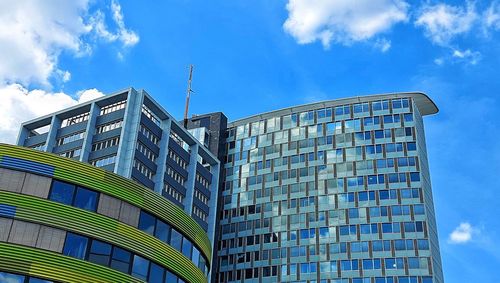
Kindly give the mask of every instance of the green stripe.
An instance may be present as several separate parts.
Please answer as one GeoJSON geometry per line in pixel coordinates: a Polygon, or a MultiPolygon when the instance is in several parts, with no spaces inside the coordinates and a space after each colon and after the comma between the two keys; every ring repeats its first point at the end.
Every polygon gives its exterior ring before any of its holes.
{"type": "Polygon", "coordinates": [[[3,271],[38,277],[40,278],[62,282],[73,283],[95,283],[99,282],[113,283],[117,282],[124,283],[144,282],[124,273],[119,272],[109,268],[47,251],[0,242],[0,270],[3,271]]]}
{"type": "Polygon", "coordinates": [[[166,199],[145,187],[118,175],[93,166],[49,153],[43,152],[22,147],[3,144],[0,144],[0,159],[3,156],[9,156],[38,162],[54,166],[55,170],[54,177],[66,181],[81,185],[123,200],[143,209],[158,217],[182,233],[196,245],[208,260],[209,265],[211,261],[211,244],[205,231],[188,215],[183,210],[166,199]]]}
{"type": "Polygon", "coordinates": [[[129,250],[162,265],[176,274],[187,282],[198,283],[206,283],[207,280],[203,272],[196,267],[189,259],[173,248],[154,237],[143,232],[131,226],[118,221],[114,219],[91,212],[28,195],[23,195],[4,191],[0,191],[0,203],[15,206],[17,210],[16,211],[15,219],[23,220],[50,226],[84,235],[104,241],[129,250]]]}

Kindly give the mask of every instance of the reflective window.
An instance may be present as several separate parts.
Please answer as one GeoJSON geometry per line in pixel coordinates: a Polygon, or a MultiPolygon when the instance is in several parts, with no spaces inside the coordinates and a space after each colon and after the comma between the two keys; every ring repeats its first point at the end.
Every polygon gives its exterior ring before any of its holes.
{"type": "Polygon", "coordinates": [[[57,202],[69,205],[71,205],[73,201],[73,197],[75,189],[75,186],[67,183],[54,180],[52,184],[51,192],[49,196],[49,199],[57,202]]]}
{"type": "Polygon", "coordinates": [[[148,213],[141,211],[139,221],[138,229],[147,233],[151,235],[154,235],[155,228],[155,224],[156,218],[148,213]]]}
{"type": "Polygon", "coordinates": [[[66,239],[63,250],[63,254],[69,256],[80,259],[85,259],[88,242],[88,238],[83,236],[78,235],[68,232],[66,236],[66,239]]]}
{"type": "Polygon", "coordinates": [[[131,258],[131,253],[127,251],[117,247],[114,247],[113,252],[110,268],[126,273],[129,273],[131,258]]]}
{"type": "Polygon", "coordinates": [[[147,281],[150,262],[149,260],[145,259],[144,258],[137,255],[134,255],[132,270],[132,276],[142,280],[147,281]]]}
{"type": "Polygon", "coordinates": [[[108,266],[109,264],[111,253],[112,246],[109,244],[100,241],[94,240],[91,245],[88,261],[101,265],[108,266]]]}
{"type": "Polygon", "coordinates": [[[97,205],[98,193],[84,188],[78,187],[76,193],[74,202],[73,206],[80,208],[90,211],[96,211],[97,207],[97,205]]]}

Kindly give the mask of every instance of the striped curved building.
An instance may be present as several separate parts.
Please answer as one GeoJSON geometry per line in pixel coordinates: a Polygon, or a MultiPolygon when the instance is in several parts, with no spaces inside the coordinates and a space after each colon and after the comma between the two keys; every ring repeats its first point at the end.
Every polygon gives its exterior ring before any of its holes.
{"type": "Polygon", "coordinates": [[[0,144],[0,282],[18,283],[77,282],[143,282],[177,282],[204,283],[208,281],[212,250],[209,238],[203,228],[181,208],[157,193],[133,181],[91,165],[31,149],[15,146],[0,144]]]}

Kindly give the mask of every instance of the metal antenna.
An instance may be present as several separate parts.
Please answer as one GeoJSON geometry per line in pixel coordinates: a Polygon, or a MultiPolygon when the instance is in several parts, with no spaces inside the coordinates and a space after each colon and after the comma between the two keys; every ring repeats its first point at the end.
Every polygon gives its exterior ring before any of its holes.
{"type": "Polygon", "coordinates": [[[188,113],[190,96],[191,92],[195,92],[191,89],[192,79],[193,68],[194,68],[192,64],[190,64],[190,68],[189,75],[187,91],[185,108],[184,119],[184,128],[188,129],[187,128],[188,120],[188,113]]]}

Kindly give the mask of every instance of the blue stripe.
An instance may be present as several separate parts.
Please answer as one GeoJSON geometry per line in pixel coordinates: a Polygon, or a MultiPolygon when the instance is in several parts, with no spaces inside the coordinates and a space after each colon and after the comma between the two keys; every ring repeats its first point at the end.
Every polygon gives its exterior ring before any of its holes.
{"type": "Polygon", "coordinates": [[[4,156],[0,158],[0,166],[8,168],[16,169],[32,173],[53,177],[55,169],[55,167],[50,165],[23,159],[8,156],[4,156]]]}
{"type": "Polygon", "coordinates": [[[13,218],[15,216],[16,212],[16,207],[14,206],[4,204],[0,204],[0,216],[5,217],[13,218]]]}

